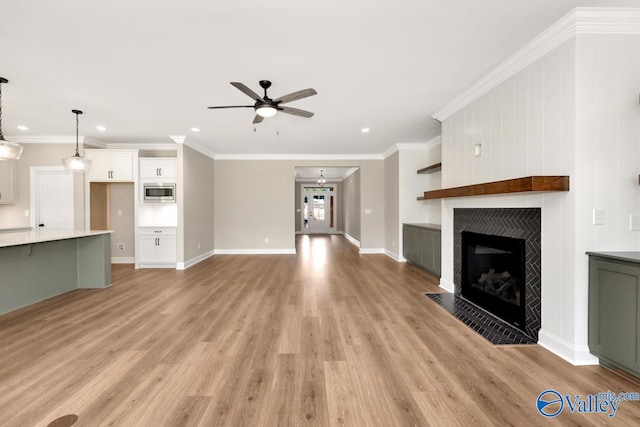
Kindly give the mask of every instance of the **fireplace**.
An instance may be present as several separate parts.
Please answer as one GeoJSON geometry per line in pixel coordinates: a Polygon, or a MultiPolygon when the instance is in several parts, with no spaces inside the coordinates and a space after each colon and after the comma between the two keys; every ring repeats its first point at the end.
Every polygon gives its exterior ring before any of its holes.
{"type": "MultiPolygon", "coordinates": [[[[524,273],[520,282],[520,306],[524,313],[524,324],[520,316],[517,321],[521,324],[517,328],[536,340],[541,326],[541,208],[454,208],[453,246],[454,254],[454,291],[456,295],[462,296],[462,261],[463,257],[462,242],[462,236],[464,232],[495,236],[524,241],[524,273]]],[[[518,277],[512,270],[500,267],[493,267],[494,276],[508,270],[510,275],[518,277]]],[[[512,312],[518,309],[510,308],[512,312]]]]}
{"type": "Polygon", "coordinates": [[[462,253],[461,295],[465,298],[498,317],[521,329],[525,327],[525,295],[526,291],[525,282],[525,240],[521,239],[463,231],[461,235],[462,253]]]}

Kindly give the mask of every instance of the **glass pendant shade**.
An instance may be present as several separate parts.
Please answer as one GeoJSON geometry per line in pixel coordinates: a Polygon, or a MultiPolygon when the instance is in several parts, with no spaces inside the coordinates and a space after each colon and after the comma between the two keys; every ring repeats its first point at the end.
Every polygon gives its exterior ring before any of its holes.
{"type": "Polygon", "coordinates": [[[0,77],[0,161],[7,160],[18,160],[22,154],[23,148],[21,145],[7,141],[4,138],[2,132],[1,120],[2,118],[2,96],[1,87],[3,83],[8,83],[7,79],[0,77]]]}
{"type": "Polygon", "coordinates": [[[0,161],[9,160],[19,160],[23,150],[22,146],[18,144],[12,143],[3,139],[0,133],[0,161]]]}
{"type": "Polygon", "coordinates": [[[326,179],[323,174],[323,170],[321,170],[320,176],[317,182],[320,186],[324,186],[325,182],[326,184],[326,179]]]}
{"type": "Polygon", "coordinates": [[[84,157],[78,155],[74,155],[63,159],[62,161],[64,166],[66,170],[79,171],[85,171],[89,169],[91,165],[91,160],[84,157]]]}
{"type": "Polygon", "coordinates": [[[276,115],[277,111],[278,110],[274,107],[270,105],[263,105],[256,108],[256,113],[261,116],[266,118],[269,117],[276,115]]]}
{"type": "Polygon", "coordinates": [[[62,159],[62,162],[66,170],[75,171],[86,171],[90,168],[91,164],[91,160],[84,157],[80,156],[79,151],[79,115],[84,113],[79,110],[71,110],[76,116],[76,138],[75,155],[62,159]]]}

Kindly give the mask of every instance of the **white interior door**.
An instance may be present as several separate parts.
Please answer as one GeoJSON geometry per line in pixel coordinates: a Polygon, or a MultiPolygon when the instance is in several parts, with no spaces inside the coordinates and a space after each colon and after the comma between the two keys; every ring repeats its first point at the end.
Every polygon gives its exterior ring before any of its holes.
{"type": "Polygon", "coordinates": [[[329,233],[336,230],[337,207],[335,192],[333,187],[304,187],[302,194],[302,233],[329,233]]]}
{"type": "Polygon", "coordinates": [[[64,170],[63,168],[32,168],[31,174],[32,206],[32,226],[39,228],[58,230],[74,230],[74,197],[73,172],[64,170]]]}

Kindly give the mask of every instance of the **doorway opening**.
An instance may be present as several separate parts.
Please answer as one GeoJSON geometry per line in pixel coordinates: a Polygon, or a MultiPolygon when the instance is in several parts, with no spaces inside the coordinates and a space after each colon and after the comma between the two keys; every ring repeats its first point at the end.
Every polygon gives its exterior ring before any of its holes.
{"type": "Polygon", "coordinates": [[[301,198],[302,202],[301,213],[302,228],[304,234],[320,234],[335,233],[337,220],[337,189],[333,186],[302,186],[302,191],[301,198]]]}

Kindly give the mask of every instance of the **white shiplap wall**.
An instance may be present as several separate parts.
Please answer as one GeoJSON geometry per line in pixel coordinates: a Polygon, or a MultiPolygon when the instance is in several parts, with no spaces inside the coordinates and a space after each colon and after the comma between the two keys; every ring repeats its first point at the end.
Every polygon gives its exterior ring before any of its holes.
{"type": "Polygon", "coordinates": [[[589,355],[587,345],[587,250],[640,250],[640,236],[628,228],[629,214],[640,213],[640,189],[637,178],[640,171],[640,109],[637,102],[640,89],[640,35],[577,35],[522,70],[444,121],[442,153],[443,163],[442,188],[534,175],[570,175],[572,191],[565,193],[477,197],[445,200],[443,204],[443,260],[442,287],[453,290],[453,209],[458,207],[542,207],[542,327],[540,343],[573,363],[592,363],[596,360],[589,355]],[[595,207],[606,209],[606,225],[592,226],[592,212],[595,207]],[[474,158],[474,146],[482,143],[483,155],[474,158]]]}

